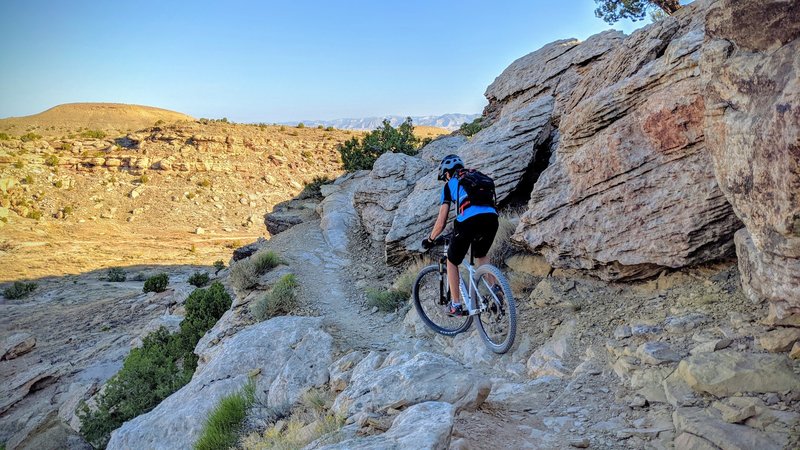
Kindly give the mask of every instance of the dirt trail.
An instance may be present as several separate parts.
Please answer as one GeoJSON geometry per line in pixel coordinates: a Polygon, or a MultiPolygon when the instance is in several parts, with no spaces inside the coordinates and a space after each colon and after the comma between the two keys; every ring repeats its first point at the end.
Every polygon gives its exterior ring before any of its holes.
{"type": "MultiPolygon", "coordinates": [[[[583,388],[596,397],[609,396],[609,389],[602,392],[587,388],[609,382],[598,370],[585,377],[594,379],[575,384],[556,379],[530,380],[523,376],[508,373],[504,362],[495,356],[492,364],[470,367],[493,382],[493,393],[485,405],[475,412],[463,412],[457,418],[452,441],[463,437],[472,449],[517,448],[543,449],[558,448],[570,448],[570,431],[581,429],[589,410],[574,407],[573,403],[587,395],[583,388]]],[[[273,237],[267,247],[278,252],[289,261],[301,287],[304,301],[314,306],[325,319],[343,352],[354,350],[381,351],[405,350],[410,351],[421,350],[445,354],[446,348],[440,339],[420,338],[402,327],[402,315],[387,323],[383,314],[372,314],[361,304],[362,290],[358,288],[350,270],[353,260],[362,265],[370,260],[369,255],[355,254],[338,255],[332,251],[324,239],[317,220],[304,223],[273,237]]],[[[592,448],[605,448],[595,443],[592,448]]]]}
{"type": "Polygon", "coordinates": [[[267,245],[289,261],[301,287],[301,297],[307,304],[312,306],[325,318],[325,322],[330,328],[342,351],[357,350],[370,350],[387,351],[413,347],[414,342],[411,338],[400,339],[401,324],[399,320],[386,324],[383,319],[383,315],[371,314],[363,309],[360,298],[361,294],[355,285],[354,280],[347,279],[347,269],[352,263],[353,255],[340,255],[333,251],[323,237],[319,219],[298,225],[287,231],[273,237],[267,245]]]}

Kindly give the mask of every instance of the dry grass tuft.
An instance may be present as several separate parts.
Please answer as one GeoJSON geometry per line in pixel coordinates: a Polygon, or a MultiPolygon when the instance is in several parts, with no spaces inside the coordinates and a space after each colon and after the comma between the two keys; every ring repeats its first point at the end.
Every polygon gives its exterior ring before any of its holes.
{"type": "Polygon", "coordinates": [[[261,433],[251,433],[242,440],[241,447],[246,450],[262,450],[271,449],[286,450],[303,448],[310,443],[324,437],[325,443],[329,444],[337,442],[337,432],[344,424],[344,418],[334,414],[331,410],[335,397],[333,393],[328,390],[320,389],[312,389],[305,392],[288,417],[278,420],[271,424],[261,433]]]}
{"type": "Polygon", "coordinates": [[[499,216],[499,226],[488,255],[492,264],[498,267],[503,266],[508,258],[514,254],[516,250],[510,239],[516,228],[520,214],[519,210],[502,211],[499,216]]]}
{"type": "Polygon", "coordinates": [[[243,290],[251,288],[258,284],[258,278],[266,271],[285,263],[276,252],[260,250],[248,258],[236,262],[231,265],[230,274],[230,279],[232,284],[236,289],[243,290]]]}

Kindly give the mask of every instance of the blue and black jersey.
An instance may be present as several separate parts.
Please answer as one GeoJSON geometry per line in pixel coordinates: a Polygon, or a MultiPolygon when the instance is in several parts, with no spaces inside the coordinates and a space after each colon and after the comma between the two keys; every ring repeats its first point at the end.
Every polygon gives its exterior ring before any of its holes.
{"type": "MultiPolygon", "coordinates": [[[[452,177],[443,187],[441,198],[441,204],[446,204],[455,203],[457,209],[459,205],[464,205],[468,197],[466,190],[461,186],[459,186],[459,181],[456,177],[452,177]],[[458,189],[458,195],[455,193],[458,189]]],[[[491,206],[476,206],[470,205],[463,209],[463,211],[457,211],[456,222],[462,222],[467,219],[476,215],[489,213],[497,215],[496,209],[491,206]]]]}

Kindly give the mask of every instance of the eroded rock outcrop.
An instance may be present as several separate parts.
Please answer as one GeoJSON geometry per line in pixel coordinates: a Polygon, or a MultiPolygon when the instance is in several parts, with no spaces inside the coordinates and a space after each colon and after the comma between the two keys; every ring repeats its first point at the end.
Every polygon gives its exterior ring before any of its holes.
{"type": "MultiPolygon", "coordinates": [[[[422,162],[433,165],[442,153],[457,153],[469,164],[495,178],[499,202],[531,197],[513,240],[533,252],[543,254],[553,267],[586,269],[607,280],[640,278],[654,275],[665,267],[677,268],[733,254],[733,233],[742,226],[719,187],[705,144],[704,124],[705,102],[700,63],[705,36],[705,15],[711,1],[697,1],[672,16],[628,35],[613,31],[602,32],[582,42],[571,40],[556,41],[514,62],[485,91],[490,105],[484,110],[486,128],[455,148],[455,140],[421,152],[422,162]]],[[[388,185],[401,187],[389,206],[379,208],[365,202],[357,203],[364,224],[374,239],[385,241],[387,262],[399,263],[420,249],[419,244],[433,224],[441,186],[434,173],[415,170],[412,176],[399,169],[413,163],[414,159],[406,156],[387,182],[387,167],[377,163],[373,183],[365,183],[360,192],[367,197],[389,192],[388,185]]]]}
{"type": "Polygon", "coordinates": [[[393,352],[385,357],[378,354],[370,354],[355,366],[348,385],[337,397],[333,407],[334,412],[345,417],[352,417],[360,413],[384,412],[390,408],[401,409],[420,403],[431,401],[439,401],[454,404],[457,410],[478,408],[487,397],[491,388],[489,382],[466,370],[461,365],[450,359],[437,354],[424,352],[415,354],[404,352],[393,352]]]}
{"type": "Polygon", "coordinates": [[[533,251],[543,253],[553,266],[588,269],[605,279],[636,278],[653,275],[662,267],[680,267],[720,257],[732,251],[732,235],[740,224],[717,185],[706,149],[703,127],[704,99],[699,64],[704,35],[703,9],[709,2],[696,2],[677,15],[637,31],[597,58],[574,84],[572,89],[558,97],[558,107],[553,119],[558,125],[560,139],[553,163],[541,174],[532,192],[528,209],[513,239],[533,251]]]}
{"type": "Polygon", "coordinates": [[[745,291],[753,302],[770,301],[772,321],[800,326],[800,165],[800,41],[800,3],[784,1],[724,0],[717,3],[707,17],[708,40],[703,51],[703,74],[708,87],[705,108],[705,130],[720,187],[745,226],[736,236],[736,248],[745,291]]]}
{"type": "Polygon", "coordinates": [[[430,163],[426,163],[418,158],[399,153],[385,153],[378,158],[368,176],[364,178],[354,193],[354,204],[359,212],[362,225],[373,240],[382,241],[391,228],[398,207],[414,188],[415,183],[425,174],[432,171],[434,166],[430,163]]]}

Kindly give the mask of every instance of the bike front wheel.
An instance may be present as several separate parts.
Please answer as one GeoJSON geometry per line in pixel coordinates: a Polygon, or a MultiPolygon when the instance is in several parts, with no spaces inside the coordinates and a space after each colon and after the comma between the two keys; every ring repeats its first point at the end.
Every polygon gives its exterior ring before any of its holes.
{"type": "Polygon", "coordinates": [[[489,349],[495,353],[500,354],[506,353],[514,343],[516,331],[516,307],[509,283],[502,273],[497,267],[487,264],[477,268],[475,275],[475,281],[477,289],[477,296],[480,306],[487,308],[478,317],[478,328],[482,338],[489,349]]]}
{"type": "Polygon", "coordinates": [[[447,336],[453,336],[467,330],[472,322],[472,316],[463,316],[451,317],[446,312],[447,303],[446,288],[447,278],[445,273],[440,273],[438,265],[430,265],[421,270],[414,284],[412,293],[416,311],[424,324],[439,334],[447,336]]]}

